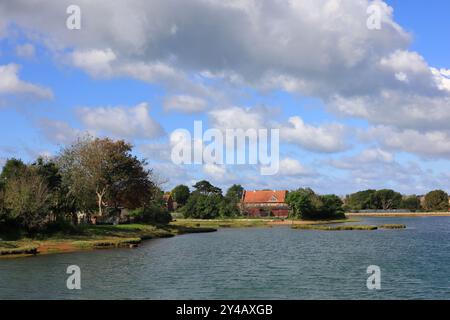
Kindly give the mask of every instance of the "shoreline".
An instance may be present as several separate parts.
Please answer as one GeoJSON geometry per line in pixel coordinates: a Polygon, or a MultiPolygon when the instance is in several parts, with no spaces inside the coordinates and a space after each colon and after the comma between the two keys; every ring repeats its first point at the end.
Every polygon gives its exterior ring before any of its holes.
{"type": "Polygon", "coordinates": [[[214,232],[222,228],[248,228],[286,226],[308,226],[354,222],[359,222],[358,217],[413,217],[450,216],[450,212],[437,212],[423,213],[400,212],[396,213],[346,213],[346,219],[328,220],[313,220],[269,219],[265,218],[255,219],[238,218],[234,219],[213,219],[209,220],[195,219],[177,219],[167,225],[152,225],[134,224],[113,226],[109,225],[89,225],[81,228],[87,234],[73,235],[63,234],[43,239],[33,239],[25,238],[14,241],[0,241],[0,259],[28,257],[41,255],[76,252],[90,250],[121,248],[134,248],[146,240],[171,237],[184,234],[214,232]]]}
{"type": "Polygon", "coordinates": [[[39,255],[66,253],[76,252],[90,250],[122,248],[135,248],[145,240],[173,237],[174,236],[192,233],[199,233],[214,232],[218,229],[207,227],[190,227],[171,225],[157,225],[130,224],[128,225],[119,225],[115,226],[109,225],[94,225],[84,226],[83,229],[86,234],[72,235],[64,234],[42,239],[23,238],[15,241],[0,241],[0,259],[31,257],[39,255]]]}
{"type": "Polygon", "coordinates": [[[407,212],[385,213],[380,212],[376,213],[362,213],[356,212],[354,213],[346,213],[344,214],[348,217],[421,217],[442,216],[446,216],[450,217],[450,212],[416,212],[418,213],[411,212],[407,212]]]}

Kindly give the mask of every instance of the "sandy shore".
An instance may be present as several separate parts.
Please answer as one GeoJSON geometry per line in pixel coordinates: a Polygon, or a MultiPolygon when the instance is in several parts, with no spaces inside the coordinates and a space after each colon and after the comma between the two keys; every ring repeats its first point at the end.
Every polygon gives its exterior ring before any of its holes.
{"type": "Polygon", "coordinates": [[[418,217],[437,216],[450,216],[450,212],[419,212],[415,213],[411,212],[399,212],[397,213],[346,213],[347,218],[348,217],[371,217],[369,216],[378,217],[418,217]]]}

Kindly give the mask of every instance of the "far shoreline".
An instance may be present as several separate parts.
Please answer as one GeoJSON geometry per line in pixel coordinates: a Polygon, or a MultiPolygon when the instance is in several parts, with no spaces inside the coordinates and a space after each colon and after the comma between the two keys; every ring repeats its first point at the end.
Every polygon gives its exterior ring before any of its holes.
{"type": "Polygon", "coordinates": [[[359,212],[352,212],[350,213],[346,213],[344,214],[348,217],[421,217],[442,216],[449,216],[450,218],[450,212],[394,212],[379,212],[373,213],[359,212]]]}

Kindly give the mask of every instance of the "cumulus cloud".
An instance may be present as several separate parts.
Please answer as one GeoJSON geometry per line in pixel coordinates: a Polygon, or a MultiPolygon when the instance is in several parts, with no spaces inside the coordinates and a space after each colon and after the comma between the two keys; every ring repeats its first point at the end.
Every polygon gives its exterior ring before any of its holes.
{"type": "Polygon", "coordinates": [[[26,94],[46,99],[52,98],[53,94],[51,90],[47,88],[34,84],[24,81],[19,78],[19,74],[20,66],[16,64],[0,65],[0,95],[7,95],[26,94]]]}
{"type": "Polygon", "coordinates": [[[170,111],[179,111],[185,113],[195,113],[200,112],[205,110],[207,106],[207,102],[203,99],[187,95],[178,95],[169,97],[165,100],[164,105],[165,110],[170,111]]]}
{"type": "Polygon", "coordinates": [[[142,103],[130,108],[118,106],[116,107],[100,107],[94,108],[82,107],[77,110],[77,114],[81,122],[89,129],[98,132],[102,132],[110,134],[120,138],[155,138],[161,136],[164,132],[160,124],[150,117],[149,113],[150,109],[149,105],[146,103],[142,103]]]}
{"type": "Polygon", "coordinates": [[[409,129],[401,130],[385,126],[377,126],[375,127],[369,128],[366,134],[372,139],[379,142],[383,146],[392,150],[412,153],[421,156],[429,158],[441,158],[450,159],[450,131],[428,131],[422,132],[417,130],[409,129]]]}
{"type": "Polygon", "coordinates": [[[282,141],[284,141],[298,145],[308,150],[327,153],[343,151],[343,150],[347,149],[345,138],[346,130],[343,125],[335,123],[318,126],[313,126],[305,123],[302,118],[297,116],[289,118],[289,119],[287,124],[281,127],[280,133],[282,141]]]}
{"type": "Polygon", "coordinates": [[[255,129],[266,128],[268,129],[272,127],[269,120],[270,116],[276,112],[275,110],[264,107],[245,108],[243,107],[233,106],[225,108],[213,110],[208,113],[212,127],[225,130],[226,129],[255,129]]]}
{"type": "Polygon", "coordinates": [[[311,173],[311,171],[304,167],[298,160],[291,158],[288,157],[281,160],[279,166],[279,174],[281,175],[294,176],[298,176],[307,175],[311,173]]]}

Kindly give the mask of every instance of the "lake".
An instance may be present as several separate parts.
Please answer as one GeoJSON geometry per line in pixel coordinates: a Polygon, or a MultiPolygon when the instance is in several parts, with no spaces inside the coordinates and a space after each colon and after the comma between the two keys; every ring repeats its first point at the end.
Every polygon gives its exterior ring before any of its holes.
{"type": "Polygon", "coordinates": [[[138,249],[113,249],[0,260],[0,299],[273,299],[450,299],[450,217],[384,218],[361,218],[363,224],[404,223],[408,229],[400,230],[353,231],[329,231],[295,230],[285,227],[233,229],[221,229],[216,233],[191,234],[169,238],[146,241],[138,249]],[[81,269],[81,290],[67,290],[66,285],[66,270],[69,265],[78,265],[81,269]],[[366,271],[369,264],[381,267],[381,290],[368,290],[366,284],[368,275],[366,271]]]}

